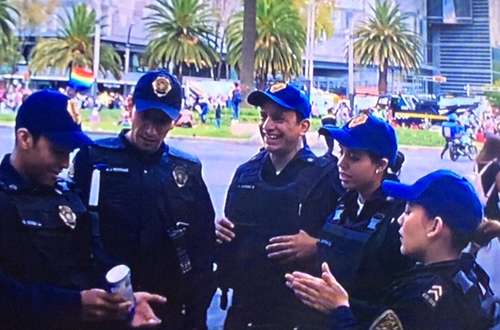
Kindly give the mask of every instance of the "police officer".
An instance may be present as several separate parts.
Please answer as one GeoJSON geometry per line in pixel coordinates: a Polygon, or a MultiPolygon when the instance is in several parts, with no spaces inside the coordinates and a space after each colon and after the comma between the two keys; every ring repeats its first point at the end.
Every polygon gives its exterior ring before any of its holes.
{"type": "Polygon", "coordinates": [[[398,160],[396,135],[392,127],[386,122],[371,115],[362,114],[354,118],[341,128],[327,126],[323,129],[339,143],[341,151],[338,166],[341,183],[348,190],[339,200],[335,210],[327,216],[321,233],[312,241],[317,243],[316,259],[320,262],[326,261],[331,265],[335,265],[333,271],[338,280],[350,291],[353,309],[359,319],[363,321],[371,318],[373,311],[371,306],[376,303],[381,291],[397,273],[407,269],[414,263],[407,258],[400,255],[399,249],[400,245],[398,232],[399,226],[395,220],[404,210],[404,203],[389,197],[381,190],[382,180],[387,177],[394,177],[394,173],[398,173],[402,163],[401,156],[398,160]]]}
{"type": "MultiPolygon", "coordinates": [[[[80,321],[96,321],[126,317],[131,304],[118,295],[111,295],[100,289],[88,289],[96,284],[90,257],[88,222],[85,208],[69,182],[58,179],[58,173],[68,165],[70,151],[91,142],[68,112],[68,98],[59,92],[43,91],[31,94],[21,106],[16,116],[15,133],[15,146],[13,152],[5,156],[0,164],[0,264],[2,271],[1,280],[0,319],[4,329],[36,329],[77,328],[80,321]]],[[[164,300],[156,296],[136,295],[138,306],[134,325],[140,325],[150,319],[155,324],[159,322],[147,304],[148,300],[164,300]]]]}
{"type": "Polygon", "coordinates": [[[460,136],[466,130],[458,121],[458,117],[454,112],[448,116],[448,120],[441,124],[442,129],[441,131],[442,135],[445,140],[445,144],[442,151],[440,155],[441,159],[443,159],[445,152],[449,149],[449,145],[455,138],[460,136]]]}
{"type": "Polygon", "coordinates": [[[135,108],[131,130],[124,130],[116,137],[97,140],[93,146],[81,150],[74,159],[74,178],[87,196],[90,190],[91,174],[96,169],[100,174],[100,191],[98,204],[99,226],[93,231],[100,236],[101,246],[96,247],[101,262],[108,266],[125,263],[131,267],[134,288],[153,291],[166,295],[169,300],[164,309],[157,311],[160,316],[168,321],[164,326],[169,329],[202,329],[206,327],[206,312],[215,288],[212,269],[214,238],[214,210],[205,184],[202,178],[200,161],[195,157],[165,144],[164,140],[179,115],[182,100],[181,87],[177,79],[165,70],[147,72],[139,80],[132,95],[135,108]]]}
{"type": "MultiPolygon", "coordinates": [[[[405,212],[399,217],[401,241],[401,253],[414,258],[420,262],[417,266],[400,276],[388,287],[379,309],[381,313],[373,322],[370,329],[473,329],[478,330],[491,328],[499,319],[500,306],[489,286],[487,274],[475,262],[472,256],[461,252],[471,239],[482,219],[482,207],[472,185],[464,178],[446,170],[438,170],[427,175],[418,180],[412,185],[406,185],[390,181],[384,181],[382,188],[387,195],[407,201],[405,212]]],[[[351,312],[348,293],[331,273],[328,264],[324,263],[322,277],[318,278],[302,273],[287,274],[288,284],[302,301],[312,307],[331,314],[332,322],[332,329],[359,329],[360,325],[351,312]]],[[[332,263],[332,270],[337,266],[332,263]]]]}
{"type": "Polygon", "coordinates": [[[311,107],[305,94],[290,84],[277,83],[264,92],[255,90],[247,97],[250,104],[261,107],[264,116],[261,128],[265,148],[247,162],[238,167],[229,188],[225,208],[225,218],[217,221],[217,236],[222,243],[218,263],[221,287],[234,289],[232,304],[225,323],[225,329],[265,328],[270,329],[291,329],[298,326],[321,327],[320,315],[309,311],[298,303],[284,285],[283,276],[289,268],[311,269],[306,260],[317,249],[314,243],[308,251],[301,249],[308,237],[307,233],[316,234],[320,229],[324,218],[334,207],[341,190],[336,169],[336,160],[333,156],[317,157],[308,147],[303,145],[303,139],[310,126],[311,107]]]}

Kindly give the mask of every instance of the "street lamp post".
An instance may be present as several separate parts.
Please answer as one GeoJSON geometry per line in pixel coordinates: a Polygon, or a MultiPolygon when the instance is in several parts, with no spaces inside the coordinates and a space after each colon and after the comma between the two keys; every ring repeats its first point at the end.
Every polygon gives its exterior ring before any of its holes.
{"type": "Polygon", "coordinates": [[[347,32],[348,34],[348,94],[351,111],[356,115],[354,112],[354,95],[355,91],[354,84],[354,45],[353,28],[353,16],[352,12],[348,13],[349,18],[349,27],[347,32]]]}
{"type": "Polygon", "coordinates": [[[101,28],[101,8],[99,2],[96,7],[96,18],[95,25],[94,46],[93,69],[94,79],[93,94],[94,98],[96,97],[98,92],[97,83],[98,76],[100,64],[100,50],[101,28]]]}
{"type": "Polygon", "coordinates": [[[310,0],[308,4],[307,19],[307,25],[306,48],[306,58],[304,74],[308,83],[308,90],[310,94],[313,86],[314,72],[314,52],[315,18],[315,7],[316,5],[315,0],[310,0]]]}
{"type": "MultiPolygon", "coordinates": [[[[132,29],[134,25],[133,23],[129,25],[127,38],[125,54],[124,74],[124,78],[126,78],[127,74],[129,73],[130,57],[130,40],[132,29]]],[[[128,93],[128,86],[126,85],[124,85],[124,95],[126,96],[128,93]]]]}

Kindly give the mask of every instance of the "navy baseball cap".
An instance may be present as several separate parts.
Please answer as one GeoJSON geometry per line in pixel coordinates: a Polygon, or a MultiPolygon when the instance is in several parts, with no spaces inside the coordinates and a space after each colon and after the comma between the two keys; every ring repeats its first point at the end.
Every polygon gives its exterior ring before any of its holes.
{"type": "Polygon", "coordinates": [[[160,110],[162,111],[174,121],[179,117],[182,101],[182,91],[181,86],[177,79],[166,70],[158,70],[145,73],[138,81],[135,87],[133,95],[133,101],[137,112],[141,112],[153,109],[160,110]]]}
{"type": "Polygon", "coordinates": [[[305,119],[309,118],[311,113],[311,106],[308,98],[303,91],[292,85],[287,83],[276,83],[267,90],[265,91],[259,91],[257,90],[250,93],[247,100],[251,104],[255,106],[261,106],[266,102],[273,102],[281,107],[298,113],[305,119]]]}
{"type": "Polygon", "coordinates": [[[474,188],[468,180],[449,170],[437,170],[419,179],[412,185],[408,185],[393,181],[385,180],[382,185],[382,190],[388,195],[403,200],[414,203],[421,206],[434,216],[440,216],[447,225],[452,229],[467,234],[473,233],[479,225],[483,217],[483,208],[474,188]]]}
{"type": "Polygon", "coordinates": [[[20,107],[16,117],[15,129],[25,128],[33,134],[41,135],[49,139],[49,141],[58,147],[70,151],[86,145],[94,143],[82,130],[77,114],[72,114],[68,106],[68,97],[58,91],[44,90],[34,93],[27,97],[20,107]]]}
{"type": "Polygon", "coordinates": [[[391,166],[396,160],[398,146],[395,132],[390,124],[372,115],[361,114],[351,119],[347,124],[340,128],[330,125],[326,125],[319,130],[325,132],[338,141],[340,145],[351,149],[367,151],[383,158],[387,158],[391,166]]]}

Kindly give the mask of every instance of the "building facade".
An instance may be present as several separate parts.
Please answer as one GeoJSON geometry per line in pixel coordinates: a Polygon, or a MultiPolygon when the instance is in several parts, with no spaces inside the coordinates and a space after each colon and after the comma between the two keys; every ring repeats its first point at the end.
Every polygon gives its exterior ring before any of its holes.
{"type": "Polygon", "coordinates": [[[428,0],[427,22],[429,31],[428,40],[431,50],[428,54],[428,59],[435,69],[435,73],[445,76],[447,81],[438,86],[437,93],[470,94],[474,91],[479,91],[481,87],[492,83],[492,44],[490,36],[490,8],[497,11],[498,7],[493,9],[490,5],[498,1],[488,0],[428,0]]]}

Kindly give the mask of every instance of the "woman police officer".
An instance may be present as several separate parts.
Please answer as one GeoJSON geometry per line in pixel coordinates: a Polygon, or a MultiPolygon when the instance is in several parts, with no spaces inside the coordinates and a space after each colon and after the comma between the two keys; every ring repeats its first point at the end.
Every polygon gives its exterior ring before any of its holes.
{"type": "MultiPolygon", "coordinates": [[[[380,189],[383,179],[389,176],[388,169],[393,173],[397,173],[403,162],[397,160],[397,140],[393,128],[387,123],[373,116],[364,114],[354,118],[342,128],[326,126],[322,129],[339,142],[341,150],[338,166],[341,183],[348,191],[339,199],[336,209],[327,218],[319,239],[304,239],[302,249],[306,251],[314,250],[317,260],[334,264],[334,275],[351,292],[351,307],[360,321],[370,320],[373,313],[371,306],[375,305],[381,289],[387,285],[398,273],[412,267],[413,261],[400,255],[399,226],[395,220],[404,211],[404,202],[387,197],[380,189]]],[[[274,237],[267,248],[269,258],[279,258],[293,250],[299,254],[304,255],[303,251],[296,249],[290,236],[274,237]]]]}
{"type": "MultiPolygon", "coordinates": [[[[401,253],[414,258],[419,261],[418,265],[401,275],[387,287],[381,300],[378,316],[369,329],[474,329],[478,330],[491,328],[499,321],[500,304],[489,286],[488,277],[470,254],[460,254],[465,246],[470,242],[482,219],[482,206],[472,186],[466,179],[448,170],[437,170],[419,179],[412,186],[386,180],[381,187],[387,195],[407,201],[406,209],[399,218],[401,241],[401,253]]],[[[286,275],[287,283],[303,303],[325,313],[329,313],[331,318],[331,330],[363,329],[352,313],[347,291],[337,281],[325,262],[322,266],[323,272],[321,278],[298,272],[286,275]]],[[[336,264],[330,265],[335,270],[336,264]]]]}

